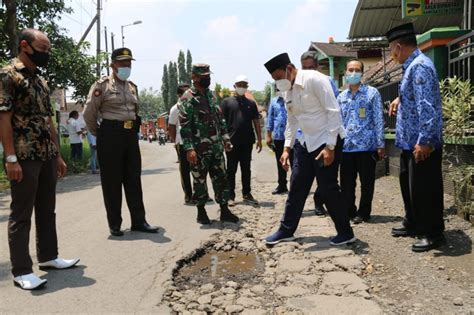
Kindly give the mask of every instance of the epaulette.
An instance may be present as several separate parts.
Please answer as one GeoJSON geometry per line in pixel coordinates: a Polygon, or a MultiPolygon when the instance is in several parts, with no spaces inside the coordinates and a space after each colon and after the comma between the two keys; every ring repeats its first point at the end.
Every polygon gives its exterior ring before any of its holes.
{"type": "Polygon", "coordinates": [[[109,80],[110,78],[109,76],[105,76],[100,79],[96,82],[100,84],[105,82],[109,80]]]}
{"type": "Polygon", "coordinates": [[[186,101],[193,98],[194,97],[194,93],[193,93],[192,89],[188,89],[179,99],[180,102],[186,101]]]}
{"type": "Polygon", "coordinates": [[[138,87],[134,82],[130,81],[128,81],[130,84],[136,88],[138,88],[138,87]]]}

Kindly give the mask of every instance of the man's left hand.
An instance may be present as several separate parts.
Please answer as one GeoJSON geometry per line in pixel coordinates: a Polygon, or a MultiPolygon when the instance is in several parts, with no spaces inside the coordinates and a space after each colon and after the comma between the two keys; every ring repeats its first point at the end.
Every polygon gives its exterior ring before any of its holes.
{"type": "Polygon", "coordinates": [[[257,153],[260,153],[262,150],[262,141],[260,140],[259,139],[256,143],[257,153]]]}
{"type": "Polygon", "coordinates": [[[229,152],[232,151],[233,147],[232,143],[230,141],[226,141],[228,142],[225,142],[224,146],[225,152],[229,152]]]}
{"type": "Polygon", "coordinates": [[[64,161],[61,156],[58,156],[57,159],[57,170],[58,178],[61,178],[65,176],[67,170],[67,166],[65,162],[64,161]]]}
{"type": "Polygon", "coordinates": [[[417,144],[413,152],[415,158],[415,162],[417,163],[426,160],[430,155],[433,150],[431,146],[427,145],[423,145],[417,144]]]}
{"type": "Polygon", "coordinates": [[[325,147],[319,154],[319,155],[314,159],[319,160],[322,158],[323,158],[323,162],[325,167],[330,166],[333,162],[335,157],[335,153],[334,150],[330,150],[329,148],[325,147]]]}
{"type": "Polygon", "coordinates": [[[384,160],[386,157],[386,153],[384,148],[379,148],[377,151],[378,156],[380,160],[384,160]]]}

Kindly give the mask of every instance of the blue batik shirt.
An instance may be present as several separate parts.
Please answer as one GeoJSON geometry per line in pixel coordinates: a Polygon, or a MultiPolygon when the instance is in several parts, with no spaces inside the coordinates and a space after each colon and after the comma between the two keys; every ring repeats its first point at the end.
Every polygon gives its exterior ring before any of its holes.
{"type": "Polygon", "coordinates": [[[287,118],[287,113],[284,100],[282,97],[276,97],[272,99],[269,107],[267,121],[267,130],[271,132],[274,140],[285,140],[285,133],[287,118]]]}
{"type": "Polygon", "coordinates": [[[416,144],[430,145],[437,149],[442,147],[442,130],[443,126],[441,100],[438,76],[436,70],[432,61],[417,48],[403,64],[403,76],[400,85],[400,104],[398,110],[396,128],[396,146],[404,150],[413,150],[416,144]]]}
{"type": "Polygon", "coordinates": [[[358,91],[353,95],[350,89],[345,90],[339,94],[337,99],[341,109],[341,113],[344,126],[346,132],[346,136],[344,140],[343,152],[352,152],[375,151],[380,148],[384,148],[384,124],[382,102],[380,93],[376,88],[365,85],[361,85],[358,91]]]}

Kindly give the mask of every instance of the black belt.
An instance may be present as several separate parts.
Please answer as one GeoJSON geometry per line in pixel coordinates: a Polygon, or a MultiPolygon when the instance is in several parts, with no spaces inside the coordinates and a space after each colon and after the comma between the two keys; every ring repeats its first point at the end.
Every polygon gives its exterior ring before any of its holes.
{"type": "Polygon", "coordinates": [[[109,126],[124,129],[132,129],[136,126],[136,122],[132,120],[124,121],[117,120],[113,120],[103,119],[101,123],[101,126],[109,126]]]}

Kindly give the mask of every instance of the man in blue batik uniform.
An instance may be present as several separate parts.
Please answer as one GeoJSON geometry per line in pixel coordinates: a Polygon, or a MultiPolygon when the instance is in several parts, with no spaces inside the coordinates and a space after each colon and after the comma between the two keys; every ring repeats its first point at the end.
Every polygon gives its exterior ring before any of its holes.
{"type": "Polygon", "coordinates": [[[412,250],[416,252],[428,251],[441,245],[444,240],[443,201],[443,188],[441,164],[442,160],[442,111],[438,77],[432,61],[418,49],[413,25],[409,23],[394,28],[387,33],[392,58],[403,66],[403,75],[400,85],[400,104],[397,115],[396,134],[396,146],[402,150],[400,161],[400,184],[406,213],[403,225],[392,229],[392,236],[405,236],[418,235],[418,240],[412,245],[412,250]]]}
{"type": "Polygon", "coordinates": [[[370,220],[374,190],[376,161],[385,157],[384,143],[384,123],[381,96],[376,88],[361,83],[364,66],[360,60],[355,59],[346,63],[346,81],[349,85],[348,89],[340,93],[337,99],[341,109],[342,118],[346,134],[344,141],[341,168],[341,190],[350,206],[349,215],[355,224],[370,220]],[[361,183],[361,195],[358,210],[355,204],[355,193],[357,174],[361,183]]]}
{"type": "Polygon", "coordinates": [[[269,106],[266,128],[267,129],[266,140],[267,145],[274,150],[275,154],[278,172],[278,185],[272,192],[272,194],[282,194],[288,192],[287,183],[287,173],[279,161],[284,149],[285,135],[287,116],[287,112],[285,106],[285,102],[279,91],[277,91],[277,96],[273,98],[269,106]]]}

